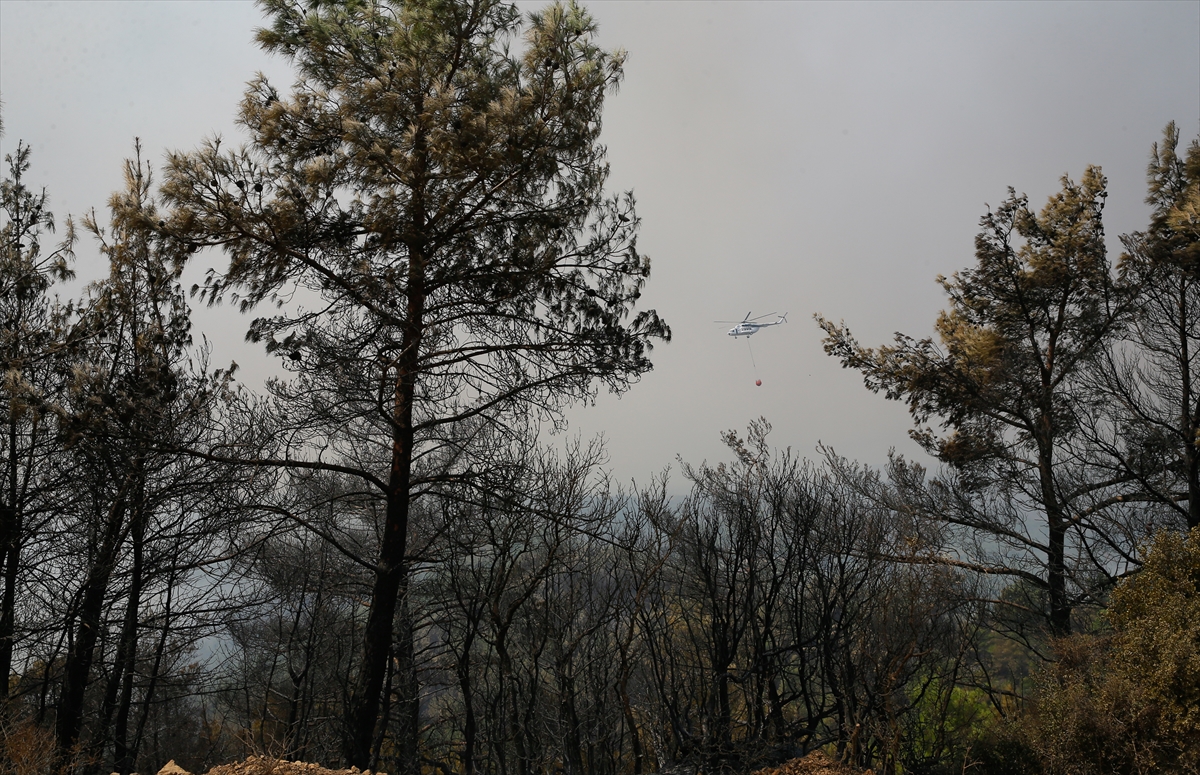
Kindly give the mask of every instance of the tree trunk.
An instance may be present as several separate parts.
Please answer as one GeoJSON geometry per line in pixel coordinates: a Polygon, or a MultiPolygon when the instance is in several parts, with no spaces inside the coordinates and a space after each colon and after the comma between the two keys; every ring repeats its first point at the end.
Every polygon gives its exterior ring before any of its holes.
{"type": "Polygon", "coordinates": [[[415,627],[408,594],[408,580],[406,576],[403,594],[399,602],[399,615],[397,641],[395,645],[396,665],[396,681],[398,730],[395,745],[399,759],[398,771],[402,772],[421,773],[419,743],[419,687],[416,673],[415,650],[415,627]]]}
{"type": "Polygon", "coordinates": [[[0,607],[0,685],[0,710],[5,707],[9,692],[9,682],[12,671],[12,656],[14,647],[15,627],[15,593],[20,557],[20,528],[15,509],[4,509],[13,513],[12,522],[14,527],[7,541],[0,544],[0,561],[4,562],[3,583],[3,598],[0,607]]]}
{"type": "MultiPolygon", "coordinates": [[[[142,567],[144,527],[141,514],[137,514],[132,520],[133,560],[129,593],[113,665],[113,669],[106,689],[98,726],[95,733],[93,747],[96,757],[89,767],[89,772],[99,772],[102,764],[103,750],[109,740],[114,742],[114,770],[124,775],[133,769],[131,761],[127,770],[121,770],[121,762],[128,757],[127,743],[128,705],[132,690],[132,675],[136,660],[136,637],[142,580],[142,567]],[[117,715],[116,729],[112,727],[114,711],[117,715]]],[[[141,503],[140,497],[135,497],[134,502],[141,503]]]]}
{"type": "MultiPolygon", "coordinates": [[[[162,617],[162,629],[155,650],[154,660],[143,695],[142,704],[142,709],[132,745],[135,758],[139,749],[161,673],[162,664],[170,628],[173,593],[176,580],[176,568],[172,568],[167,584],[166,595],[162,617]]],[[[209,729],[206,723],[202,722],[202,734],[208,734],[209,729]]]]}
{"type": "MultiPolygon", "coordinates": [[[[521,721],[522,716],[519,703],[519,680],[515,674],[507,643],[508,628],[505,624],[495,632],[494,646],[497,655],[499,674],[497,682],[502,694],[500,701],[502,711],[508,714],[507,723],[501,727],[511,740],[517,761],[517,775],[530,775],[530,763],[521,721]]],[[[503,751],[508,746],[500,746],[503,751]]]]}
{"type": "Polygon", "coordinates": [[[132,576],[121,644],[123,663],[123,680],[114,728],[114,770],[122,775],[128,775],[133,771],[136,753],[129,742],[129,722],[132,699],[133,682],[136,668],[140,601],[143,582],[143,557],[146,513],[143,500],[139,498],[137,512],[132,526],[133,556],[132,576]]]}
{"type": "Polygon", "coordinates": [[[581,738],[579,732],[580,727],[575,702],[575,685],[567,664],[558,664],[559,707],[560,723],[565,727],[563,743],[565,763],[564,772],[568,775],[583,775],[584,769],[581,738]]]}
{"type": "MultiPolygon", "coordinates": [[[[349,764],[366,770],[370,764],[373,736],[378,715],[387,663],[392,651],[397,602],[407,597],[408,568],[405,560],[410,506],[409,497],[414,436],[412,418],[425,297],[423,252],[410,246],[409,253],[408,318],[396,367],[397,374],[394,386],[392,452],[383,540],[364,637],[362,665],[349,704],[346,755],[349,764]]],[[[411,726],[400,734],[406,744],[400,752],[400,775],[421,775],[415,748],[419,720],[402,711],[403,723],[411,726]]],[[[411,660],[412,646],[410,637],[408,646],[398,651],[398,658],[411,660]]],[[[413,668],[411,664],[400,665],[402,686],[413,668]]]]}
{"type": "Polygon", "coordinates": [[[11,411],[7,429],[9,457],[5,462],[7,468],[5,501],[0,508],[0,561],[3,565],[3,596],[0,600],[0,712],[6,708],[11,674],[15,632],[15,592],[20,555],[22,519],[21,509],[18,505],[18,468],[16,451],[17,437],[17,425],[15,417],[11,411]]]}
{"type": "Polygon", "coordinates": [[[641,775],[644,771],[644,755],[640,739],[638,727],[632,709],[628,686],[631,670],[629,663],[629,642],[620,642],[618,646],[620,657],[620,677],[616,685],[616,689],[621,705],[623,715],[630,734],[633,757],[633,775],[641,775]]]}
{"type": "Polygon", "coordinates": [[[1056,637],[1064,637],[1070,634],[1071,607],[1067,599],[1066,588],[1065,547],[1066,523],[1054,488],[1052,454],[1046,444],[1039,453],[1039,467],[1040,487],[1048,526],[1047,563],[1047,586],[1049,597],[1049,623],[1051,633],[1056,637]]]}
{"type": "Polygon", "coordinates": [[[782,700],[778,690],[775,670],[769,676],[767,682],[767,688],[769,707],[767,718],[768,735],[777,742],[784,740],[786,733],[786,722],[784,716],[782,700]]]}
{"type": "Polygon", "coordinates": [[[476,775],[476,719],[474,707],[472,678],[471,673],[471,650],[476,633],[475,618],[469,619],[469,628],[464,641],[462,655],[458,661],[457,669],[460,691],[463,698],[463,729],[464,745],[462,757],[464,775],[476,775]]]}
{"type": "Polygon", "coordinates": [[[1182,374],[1181,395],[1182,403],[1180,420],[1184,444],[1184,462],[1187,484],[1188,506],[1187,522],[1189,530],[1200,526],[1200,402],[1194,394],[1189,343],[1187,294],[1189,281],[1181,272],[1179,295],[1179,324],[1180,362],[1182,374]]]}
{"type": "Polygon", "coordinates": [[[378,771],[380,758],[389,725],[392,704],[393,682],[395,675],[394,665],[397,661],[394,656],[389,659],[386,667],[381,701],[382,705],[376,725],[376,730],[372,745],[370,764],[370,770],[378,771]]]}
{"type": "Polygon", "coordinates": [[[64,671],[64,680],[56,720],[56,757],[61,768],[68,765],[74,752],[82,726],[84,694],[88,684],[98,636],[105,595],[114,565],[120,530],[126,508],[124,494],[120,494],[110,507],[97,555],[85,583],[80,607],[78,632],[68,654],[64,671]]]}

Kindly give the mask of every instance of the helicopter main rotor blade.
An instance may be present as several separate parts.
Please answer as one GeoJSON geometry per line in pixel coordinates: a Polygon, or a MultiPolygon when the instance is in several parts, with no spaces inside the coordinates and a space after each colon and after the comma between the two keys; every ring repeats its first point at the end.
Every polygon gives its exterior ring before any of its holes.
{"type": "Polygon", "coordinates": [[[748,317],[744,322],[755,321],[767,317],[777,314],[775,313],[769,313],[767,314],[758,316],[752,319],[748,317]]]}

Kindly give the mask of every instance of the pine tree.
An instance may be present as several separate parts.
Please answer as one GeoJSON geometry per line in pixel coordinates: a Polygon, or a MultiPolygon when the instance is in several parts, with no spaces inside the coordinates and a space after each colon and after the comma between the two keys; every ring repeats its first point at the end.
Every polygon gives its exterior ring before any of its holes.
{"type": "MultiPolygon", "coordinates": [[[[110,264],[108,277],[90,286],[72,326],[72,377],[60,407],[60,436],[73,467],[68,489],[73,502],[58,514],[68,542],[78,542],[69,577],[77,603],[62,625],[72,629],[55,720],[59,762],[66,762],[80,749],[81,735],[88,710],[88,688],[95,681],[97,661],[106,659],[105,641],[114,645],[98,714],[92,719],[89,755],[99,757],[111,741],[114,769],[124,774],[134,770],[140,722],[134,714],[134,692],[147,599],[187,573],[186,560],[208,543],[212,527],[208,503],[231,484],[226,470],[178,451],[209,434],[229,376],[227,372],[210,373],[193,361],[190,312],[178,277],[182,267],[173,243],[160,235],[150,167],[142,162],[138,145],[136,157],[125,164],[125,187],[110,198],[111,225],[103,228],[92,213],[83,220],[110,264]],[[123,600],[123,610],[110,612],[118,631],[106,638],[107,613],[123,600]]],[[[152,701],[156,670],[144,681],[145,706],[152,701]]],[[[169,617],[156,622],[164,634],[172,627],[169,617]]]]}
{"type": "Polygon", "coordinates": [[[1052,632],[1065,635],[1070,628],[1068,532],[1088,529],[1073,507],[1094,486],[1071,458],[1066,446],[1077,434],[1081,417],[1091,410],[1089,392],[1074,390],[1079,378],[1117,328],[1128,299],[1114,281],[1105,248],[1102,218],[1106,181],[1098,168],[1089,167],[1078,185],[1064,176],[1062,188],[1037,215],[1028,208],[1027,199],[1012,192],[999,208],[983,217],[976,241],[976,267],[939,280],[951,302],[935,323],[939,342],[897,334],[894,346],[862,348],[845,327],[817,317],[826,334],[825,351],[861,372],[869,389],[906,402],[918,427],[912,434],[929,452],[958,469],[967,488],[977,493],[990,489],[1000,495],[991,507],[950,520],[987,536],[996,545],[1013,547],[1040,571],[1031,573],[1027,560],[1015,560],[1011,566],[981,568],[990,573],[1005,573],[1035,585],[1047,598],[1044,611],[1052,632]],[[925,424],[935,418],[948,433],[940,435],[925,424]],[[1041,525],[1028,523],[1031,514],[1041,515],[1041,525]]]}
{"type": "Polygon", "coordinates": [[[17,628],[16,603],[27,558],[22,553],[51,513],[63,472],[55,463],[56,431],[52,406],[60,400],[66,384],[66,311],[49,296],[54,284],[72,278],[74,232],[71,220],[67,221],[65,238],[56,249],[42,253],[42,239],[56,226],[45,191],[35,193],[23,182],[30,165],[30,146],[19,144],[15,154],[5,156],[8,172],[0,187],[0,280],[0,362],[3,366],[0,400],[5,425],[1,442],[3,484],[0,496],[0,648],[0,703],[8,698],[17,628]]]}
{"type": "Polygon", "coordinates": [[[529,16],[524,39],[513,49],[523,19],[515,7],[492,0],[444,0],[312,2],[306,10],[287,0],[267,0],[270,27],[259,32],[260,45],[291,60],[300,75],[289,97],[260,77],[250,84],[238,117],[253,138],[246,148],[227,154],[216,141],[195,153],[174,155],[165,191],[177,207],[165,229],[186,245],[220,245],[231,259],[226,270],[212,273],[201,292],[207,300],[235,299],[243,310],[277,302],[275,315],[254,319],[248,336],[265,344],[295,376],[272,386],[287,441],[286,455],[262,462],[295,471],[333,469],[356,477],[379,495],[383,514],[360,666],[347,711],[346,757],[357,767],[371,766],[381,738],[376,734],[389,659],[398,659],[401,772],[419,772],[417,685],[406,597],[413,559],[409,553],[410,502],[443,480],[470,481],[494,463],[474,439],[499,436],[531,419],[558,418],[567,402],[592,397],[598,383],[620,391],[649,369],[652,339],[669,339],[669,330],[653,311],[631,314],[651,265],[636,249],[637,218],[632,194],[606,194],[607,163],[599,136],[604,98],[620,82],[623,54],[606,54],[595,45],[595,25],[581,7],[557,5],[529,16]]]}
{"type": "Polygon", "coordinates": [[[1149,229],[1122,237],[1127,250],[1119,262],[1123,278],[1137,289],[1136,310],[1125,345],[1110,352],[1101,388],[1115,400],[1119,432],[1105,450],[1118,468],[1137,481],[1142,491],[1138,500],[1154,500],[1192,528],[1200,526],[1200,137],[1192,141],[1185,156],[1178,153],[1179,133],[1173,122],[1165,128],[1162,142],[1154,145],[1148,172],[1149,191],[1146,202],[1153,208],[1149,229]]]}

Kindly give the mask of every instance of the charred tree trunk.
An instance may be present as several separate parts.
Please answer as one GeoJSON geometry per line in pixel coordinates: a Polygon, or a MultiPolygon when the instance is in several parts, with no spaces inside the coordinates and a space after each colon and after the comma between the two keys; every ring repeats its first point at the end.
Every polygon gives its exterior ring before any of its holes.
{"type": "Polygon", "coordinates": [[[583,775],[584,769],[580,732],[580,725],[575,700],[576,693],[574,677],[570,674],[570,664],[558,664],[558,679],[560,723],[564,726],[563,753],[565,760],[565,775],[583,775]]]}
{"type": "Polygon", "coordinates": [[[130,744],[129,725],[137,658],[139,614],[143,581],[143,545],[145,529],[145,517],[144,508],[139,507],[139,512],[132,530],[133,548],[133,570],[122,640],[123,679],[114,727],[114,770],[122,775],[129,775],[134,769],[136,752],[130,744]]]}
{"type": "MultiPolygon", "coordinates": [[[[1049,624],[1051,633],[1057,637],[1064,637],[1070,633],[1071,607],[1067,597],[1066,581],[1065,544],[1067,526],[1054,484],[1053,473],[1052,441],[1047,440],[1039,445],[1038,467],[1042,500],[1047,520],[1048,535],[1047,548],[1047,589],[1049,597],[1049,624]]],[[[1049,437],[1050,417],[1044,416],[1043,427],[1045,434],[1049,437]]]]}
{"type": "MultiPolygon", "coordinates": [[[[144,515],[142,506],[135,506],[131,527],[133,558],[129,592],[111,675],[106,690],[94,747],[96,758],[91,764],[90,771],[99,772],[104,746],[111,740],[114,747],[113,769],[124,775],[132,771],[133,763],[128,745],[129,704],[132,698],[132,684],[136,661],[138,619],[143,581],[143,563],[144,515]],[[112,727],[114,711],[116,715],[116,725],[112,727]]],[[[134,500],[135,505],[141,503],[140,494],[134,500]]]]}
{"type": "Polygon", "coordinates": [[[462,648],[462,656],[458,659],[457,670],[460,691],[463,698],[463,736],[464,740],[462,758],[464,775],[476,775],[476,746],[477,726],[474,705],[474,691],[471,672],[471,652],[476,632],[476,618],[472,616],[462,648]]]}
{"type": "Polygon", "coordinates": [[[9,678],[12,673],[12,658],[15,634],[15,596],[21,548],[19,510],[7,504],[3,509],[2,520],[4,524],[3,538],[0,542],[0,560],[3,564],[3,597],[0,603],[0,710],[4,709],[9,693],[9,678]]]}
{"type": "Polygon", "coordinates": [[[7,429],[9,454],[5,464],[7,469],[4,504],[0,504],[0,562],[3,568],[3,596],[0,600],[0,713],[4,710],[9,693],[9,678],[12,672],[12,656],[14,648],[15,626],[15,596],[20,557],[22,522],[22,511],[19,501],[19,490],[18,463],[16,449],[18,434],[16,417],[11,411],[7,429]]]}
{"type": "MultiPolygon", "coordinates": [[[[362,664],[350,702],[346,747],[346,756],[350,765],[365,769],[370,766],[372,746],[388,659],[392,654],[397,604],[408,595],[407,539],[410,507],[409,496],[414,439],[413,410],[425,298],[425,257],[421,249],[410,245],[407,322],[402,341],[402,349],[396,361],[392,414],[392,451],[383,539],[364,636],[362,664]]],[[[402,775],[421,775],[416,743],[418,718],[407,713],[402,723],[410,726],[401,734],[402,744],[399,753],[398,772],[402,775]]],[[[396,651],[403,685],[413,670],[411,636],[408,645],[396,651]]],[[[404,628],[411,634],[411,625],[404,628]]]]}
{"type": "Polygon", "coordinates": [[[1195,394],[1195,388],[1192,383],[1193,374],[1190,353],[1188,303],[1188,279],[1180,273],[1179,294],[1178,330],[1180,350],[1179,362],[1181,366],[1181,426],[1184,445],[1184,466],[1187,486],[1188,506],[1187,520],[1189,530],[1200,526],[1200,401],[1195,394]]]}
{"type": "MultiPolygon", "coordinates": [[[[172,567],[167,583],[166,596],[164,603],[161,632],[155,649],[154,660],[142,698],[142,709],[138,722],[133,743],[133,754],[135,759],[139,750],[161,674],[162,664],[170,631],[171,615],[174,588],[176,580],[177,569],[172,567]]],[[[208,732],[207,726],[202,729],[202,734],[208,732]]]]}
{"type": "Polygon", "coordinates": [[[126,509],[125,497],[123,493],[114,500],[109,510],[96,556],[84,584],[77,632],[66,659],[62,692],[58,708],[55,733],[56,745],[56,757],[61,767],[67,765],[72,757],[82,729],[84,694],[88,684],[98,638],[105,597],[114,566],[126,509]]]}
{"type": "Polygon", "coordinates": [[[623,641],[618,644],[620,659],[620,677],[616,685],[616,689],[621,706],[623,717],[630,735],[633,758],[633,775],[641,775],[644,771],[644,755],[637,723],[633,711],[628,687],[630,676],[632,671],[629,658],[629,644],[623,641]]]}

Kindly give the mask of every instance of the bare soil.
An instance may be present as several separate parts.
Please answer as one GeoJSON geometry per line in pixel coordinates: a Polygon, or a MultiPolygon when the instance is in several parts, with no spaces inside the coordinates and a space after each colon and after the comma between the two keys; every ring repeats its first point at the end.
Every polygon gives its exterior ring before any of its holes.
{"type": "Polygon", "coordinates": [[[863,770],[848,764],[839,762],[820,751],[813,751],[803,757],[794,759],[777,766],[769,767],[755,771],[752,775],[873,775],[872,770],[863,770]]]}
{"type": "MultiPolygon", "coordinates": [[[[355,767],[347,769],[329,769],[318,764],[296,761],[289,761],[265,757],[252,756],[243,761],[221,765],[211,768],[205,775],[388,775],[382,772],[372,774],[370,770],[361,771],[355,767]]],[[[193,775],[171,761],[160,770],[158,775],[193,775]]]]}
{"type": "MultiPolygon", "coordinates": [[[[243,761],[212,767],[205,775],[387,775],[387,773],[372,773],[368,770],[361,771],[354,767],[347,769],[330,769],[314,763],[281,760],[265,757],[252,756],[243,761]]],[[[837,761],[820,751],[814,751],[803,757],[794,759],[780,765],[757,770],[750,775],[872,775],[872,770],[863,770],[837,761]]],[[[193,775],[171,761],[160,770],[158,775],[193,775]]]]}

